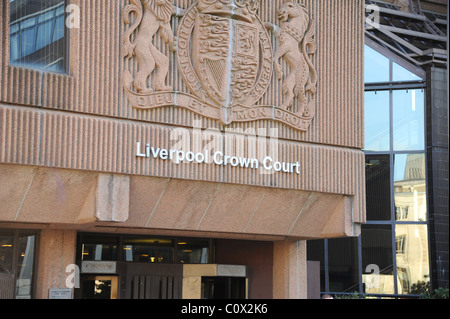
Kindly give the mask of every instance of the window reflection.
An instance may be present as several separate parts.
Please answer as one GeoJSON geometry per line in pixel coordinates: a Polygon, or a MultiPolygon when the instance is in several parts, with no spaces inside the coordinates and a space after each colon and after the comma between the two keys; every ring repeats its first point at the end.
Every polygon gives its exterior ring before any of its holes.
{"type": "Polygon", "coordinates": [[[365,150],[370,151],[388,151],[390,148],[390,112],[389,114],[390,102],[389,91],[370,91],[365,93],[365,150]]]}
{"type": "Polygon", "coordinates": [[[14,292],[13,290],[15,278],[14,277],[13,265],[13,261],[14,251],[13,253],[14,245],[14,235],[10,233],[4,233],[0,232],[0,299],[10,299],[14,298],[14,292]]]}
{"type": "Polygon", "coordinates": [[[329,280],[329,292],[350,292],[359,291],[358,268],[358,244],[356,238],[343,238],[341,239],[332,239],[328,240],[329,280]]]}
{"type": "Polygon", "coordinates": [[[424,94],[422,90],[402,90],[398,91],[393,91],[393,127],[394,151],[409,150],[424,150],[425,133],[424,130],[424,94]]]}
{"type": "Polygon", "coordinates": [[[25,236],[19,237],[19,252],[17,269],[16,288],[16,299],[31,299],[32,291],[33,267],[34,258],[35,240],[35,236],[33,235],[31,236],[25,236]]]}
{"type": "Polygon", "coordinates": [[[181,263],[202,264],[208,263],[208,240],[177,240],[177,261],[181,263]]]}
{"type": "Polygon", "coordinates": [[[396,256],[397,274],[398,294],[424,294],[430,275],[429,270],[428,247],[427,225],[411,225],[399,224],[395,226],[396,240],[396,256]]]}
{"type": "Polygon", "coordinates": [[[83,276],[81,280],[81,285],[82,299],[92,299],[96,300],[103,299],[117,299],[118,291],[118,276],[83,276]]]}
{"type": "Polygon", "coordinates": [[[0,233],[0,274],[11,274],[12,272],[13,256],[13,242],[14,244],[13,238],[13,234],[4,233],[0,233]]]}
{"type": "Polygon", "coordinates": [[[155,237],[136,235],[112,235],[96,233],[80,233],[78,236],[77,255],[80,260],[85,261],[114,261],[137,262],[160,263],[174,263],[205,264],[210,262],[210,239],[174,238],[155,237]]]}
{"type": "Polygon", "coordinates": [[[65,4],[65,0],[55,0],[41,1],[23,0],[10,2],[10,60],[11,64],[42,69],[48,71],[65,72],[65,38],[64,34],[65,4]]]}
{"type": "Polygon", "coordinates": [[[406,69],[394,62],[393,63],[393,81],[420,81],[421,79],[420,77],[406,69]]]}
{"type": "Polygon", "coordinates": [[[93,234],[86,237],[81,247],[81,260],[92,261],[112,261],[117,260],[118,244],[118,238],[105,235],[100,235],[93,234]]]}
{"type": "Polygon", "coordinates": [[[164,263],[169,263],[173,262],[173,241],[169,239],[147,238],[126,238],[123,242],[123,251],[124,261],[137,262],[164,263]]]}
{"type": "Polygon", "coordinates": [[[391,203],[390,180],[390,159],[389,155],[366,155],[366,203],[367,201],[366,210],[367,220],[391,220],[391,203]]]}
{"type": "Polygon", "coordinates": [[[427,217],[426,198],[426,182],[425,159],[425,154],[396,154],[394,160],[394,186],[395,216],[397,221],[426,221],[427,217]]]}
{"type": "Polygon", "coordinates": [[[361,238],[362,268],[363,273],[362,278],[364,285],[364,292],[371,294],[395,294],[393,267],[392,242],[392,230],[390,225],[363,225],[362,229],[361,238]],[[372,283],[373,269],[377,269],[379,273],[376,284],[372,283]]]}
{"type": "Polygon", "coordinates": [[[376,82],[388,82],[390,73],[390,63],[389,59],[374,50],[366,45],[365,48],[365,83],[376,82]]]}

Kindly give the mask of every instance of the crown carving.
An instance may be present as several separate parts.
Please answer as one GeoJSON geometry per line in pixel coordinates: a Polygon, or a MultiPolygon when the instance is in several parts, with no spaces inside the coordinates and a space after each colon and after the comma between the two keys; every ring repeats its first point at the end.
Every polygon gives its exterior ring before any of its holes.
{"type": "Polygon", "coordinates": [[[251,23],[255,21],[257,12],[259,8],[261,0],[199,0],[198,4],[198,8],[201,13],[215,15],[225,17],[230,17],[234,19],[245,21],[251,23]]]}

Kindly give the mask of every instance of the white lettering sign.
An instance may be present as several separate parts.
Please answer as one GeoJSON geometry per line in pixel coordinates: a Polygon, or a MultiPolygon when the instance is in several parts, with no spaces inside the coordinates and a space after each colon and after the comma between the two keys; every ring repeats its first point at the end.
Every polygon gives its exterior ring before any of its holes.
{"type": "Polygon", "coordinates": [[[150,158],[164,160],[170,160],[176,164],[185,163],[195,163],[199,164],[206,163],[206,164],[213,163],[220,166],[228,166],[255,169],[259,169],[260,167],[267,171],[300,174],[300,162],[283,162],[275,160],[272,156],[265,156],[262,161],[256,158],[245,157],[241,157],[233,155],[225,154],[221,151],[216,151],[212,153],[207,149],[200,152],[172,149],[157,148],[145,143],[137,142],[136,145],[136,157],[145,158],[150,158]]]}

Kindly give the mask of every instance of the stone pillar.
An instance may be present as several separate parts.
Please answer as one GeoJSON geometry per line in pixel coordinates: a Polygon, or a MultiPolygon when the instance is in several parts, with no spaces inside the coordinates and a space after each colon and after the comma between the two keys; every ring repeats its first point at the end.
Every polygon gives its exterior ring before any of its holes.
{"type": "Polygon", "coordinates": [[[55,230],[47,229],[41,231],[40,237],[38,261],[37,284],[36,295],[37,299],[48,299],[49,295],[49,290],[52,288],[66,288],[66,278],[71,274],[66,272],[66,267],[71,264],[75,264],[76,254],[76,236],[77,232],[73,230],[55,230]]]}
{"type": "Polygon", "coordinates": [[[273,287],[273,299],[307,299],[307,266],[306,245],[306,241],[285,241],[281,242],[274,242],[273,287]]]}

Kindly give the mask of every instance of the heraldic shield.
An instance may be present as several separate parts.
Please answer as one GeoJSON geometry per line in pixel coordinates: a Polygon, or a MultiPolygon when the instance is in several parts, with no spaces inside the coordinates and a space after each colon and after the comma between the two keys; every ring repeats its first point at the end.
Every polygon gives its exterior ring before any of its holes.
{"type": "Polygon", "coordinates": [[[295,1],[287,0],[276,11],[259,13],[261,8],[267,12],[269,0],[262,5],[262,0],[190,0],[182,3],[190,4],[185,8],[176,7],[171,0],[129,0],[123,11],[123,20],[126,26],[123,33],[122,55],[124,59],[122,82],[129,103],[133,108],[144,111],[168,106],[182,107],[202,116],[216,120],[224,126],[236,122],[247,122],[261,120],[275,120],[301,131],[307,131],[315,115],[317,76],[313,58],[316,51],[315,34],[315,20],[311,18],[307,7],[295,1]],[[277,41],[276,52],[272,46],[272,41],[277,41]],[[260,15],[269,21],[262,22],[260,15]]]}
{"type": "Polygon", "coordinates": [[[204,88],[211,99],[222,106],[227,107],[245,103],[245,99],[256,85],[259,65],[259,34],[257,28],[254,24],[234,19],[200,13],[198,17],[194,31],[194,36],[197,40],[193,45],[193,59],[194,67],[204,88]],[[234,32],[234,36],[229,35],[234,32]]]}
{"type": "MultiPolygon", "coordinates": [[[[222,109],[221,120],[227,124],[231,122],[230,116],[233,107],[252,107],[261,97],[267,88],[272,71],[273,52],[271,47],[269,34],[257,15],[260,1],[248,0],[201,0],[190,9],[181,25],[189,24],[185,21],[193,20],[192,26],[188,31],[190,37],[192,70],[199,83],[187,80],[193,94],[206,102],[222,109]],[[199,84],[202,89],[197,89],[199,84]]],[[[182,65],[181,70],[187,70],[182,65]]]]}

